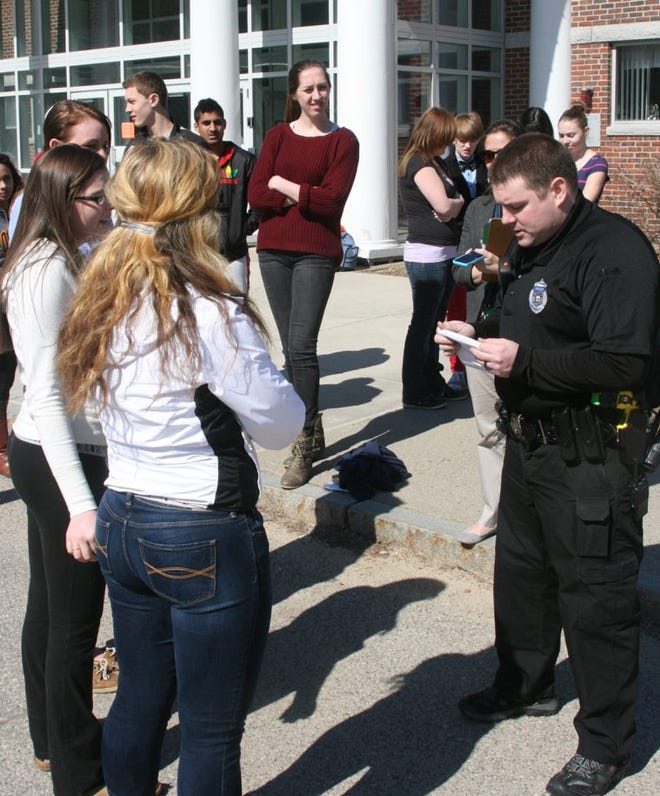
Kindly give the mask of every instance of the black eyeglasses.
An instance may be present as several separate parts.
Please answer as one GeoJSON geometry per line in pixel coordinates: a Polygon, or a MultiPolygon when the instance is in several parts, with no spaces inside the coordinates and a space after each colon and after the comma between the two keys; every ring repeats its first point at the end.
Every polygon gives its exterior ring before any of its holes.
{"type": "Polygon", "coordinates": [[[73,197],[75,201],[88,201],[93,203],[100,207],[104,204],[109,204],[109,203],[104,194],[98,194],[94,195],[85,195],[73,197]]]}
{"type": "Polygon", "coordinates": [[[493,162],[501,150],[484,150],[483,154],[485,162],[488,163],[493,162]]]}

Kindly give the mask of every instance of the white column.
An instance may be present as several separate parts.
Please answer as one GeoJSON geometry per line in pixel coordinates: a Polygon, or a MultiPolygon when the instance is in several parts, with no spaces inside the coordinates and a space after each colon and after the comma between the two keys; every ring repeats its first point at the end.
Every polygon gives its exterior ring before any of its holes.
{"type": "Polygon", "coordinates": [[[571,98],[571,0],[532,0],[531,9],[530,54],[530,80],[529,105],[544,108],[550,117],[556,132],[559,117],[569,106],[571,98]]]}
{"type": "Polygon", "coordinates": [[[238,30],[238,0],[190,0],[191,71],[191,114],[199,100],[208,97],[215,99],[223,108],[227,122],[225,137],[240,144],[240,88],[238,30]]]}
{"type": "Polygon", "coordinates": [[[343,224],[356,240],[362,257],[386,257],[397,253],[396,162],[396,135],[395,0],[338,0],[337,17],[338,61],[337,65],[338,123],[352,130],[360,141],[360,161],[355,182],[343,216],[343,224]]]}

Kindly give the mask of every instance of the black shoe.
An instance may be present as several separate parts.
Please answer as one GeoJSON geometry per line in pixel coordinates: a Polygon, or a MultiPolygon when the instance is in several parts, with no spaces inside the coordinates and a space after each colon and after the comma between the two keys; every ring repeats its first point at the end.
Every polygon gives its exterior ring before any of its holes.
{"type": "Polygon", "coordinates": [[[444,387],[444,397],[448,400],[460,400],[466,398],[469,392],[466,377],[464,371],[458,371],[453,373],[451,377],[444,387]]]}
{"type": "Polygon", "coordinates": [[[558,712],[559,706],[552,687],[545,690],[536,701],[524,702],[512,699],[503,695],[492,686],[484,690],[468,696],[459,701],[458,706],[463,715],[473,721],[488,723],[493,723],[512,718],[523,716],[551,716],[558,712]]]}
{"type": "Polygon", "coordinates": [[[455,387],[448,383],[445,387],[444,392],[444,398],[451,401],[462,400],[468,397],[468,393],[467,389],[463,389],[455,387]]]}
{"type": "Polygon", "coordinates": [[[614,787],[625,774],[629,764],[629,758],[625,759],[620,765],[612,765],[602,764],[594,760],[586,758],[579,754],[575,754],[556,775],[551,778],[546,787],[547,793],[557,796],[599,796],[606,793],[614,787]]]}
{"type": "Polygon", "coordinates": [[[443,397],[432,395],[420,399],[409,401],[403,399],[402,404],[405,409],[436,410],[442,408],[447,404],[443,397]]]}

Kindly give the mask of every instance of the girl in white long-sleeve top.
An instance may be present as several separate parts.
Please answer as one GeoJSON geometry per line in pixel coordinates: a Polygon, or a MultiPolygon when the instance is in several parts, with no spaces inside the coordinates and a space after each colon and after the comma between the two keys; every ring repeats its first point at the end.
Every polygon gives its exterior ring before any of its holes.
{"type": "Polygon", "coordinates": [[[252,440],[269,449],[285,447],[302,430],[304,405],[271,360],[260,337],[261,323],[249,300],[233,296],[216,240],[217,166],[211,154],[188,142],[152,140],[130,148],[107,189],[120,221],[94,255],[60,336],[60,374],[74,410],[91,394],[97,397],[109,455],[108,488],[100,506],[96,534],[97,551],[113,608],[115,638],[122,657],[118,692],[104,727],[102,764],[109,794],[149,793],[157,781],[160,747],[175,698],[179,713],[181,741],[177,791],[181,796],[206,793],[230,796],[241,794],[240,745],[244,722],[255,685],[269,623],[271,601],[267,538],[256,504],[259,494],[259,471],[252,440]]]}
{"type": "Polygon", "coordinates": [[[78,247],[107,231],[111,209],[103,193],[108,174],[103,156],[76,145],[64,144],[45,153],[34,166],[27,183],[20,221],[5,263],[3,293],[18,369],[24,388],[22,404],[9,439],[8,454],[14,487],[26,505],[30,581],[22,638],[22,651],[28,718],[36,766],[51,771],[55,796],[73,796],[94,792],[103,785],[100,758],[101,728],[92,711],[92,659],[102,610],[104,586],[93,548],[96,512],[107,473],[104,438],[95,411],[80,411],[74,416],[67,415],[55,366],[57,337],[64,313],[76,290],[83,261],[78,247]]]}

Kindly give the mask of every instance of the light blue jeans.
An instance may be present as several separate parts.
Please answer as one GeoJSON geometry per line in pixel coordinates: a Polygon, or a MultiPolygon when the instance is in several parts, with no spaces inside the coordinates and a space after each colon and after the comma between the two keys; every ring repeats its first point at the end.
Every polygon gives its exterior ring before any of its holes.
{"type": "Polygon", "coordinates": [[[118,691],[103,729],[102,756],[105,781],[111,796],[152,796],[157,779],[161,746],[175,698],[178,709],[181,741],[177,790],[178,796],[241,796],[240,746],[245,720],[254,691],[270,621],[271,597],[268,543],[260,514],[188,509],[170,506],[141,497],[107,490],[99,508],[97,523],[98,556],[111,601],[120,672],[118,691]]]}

